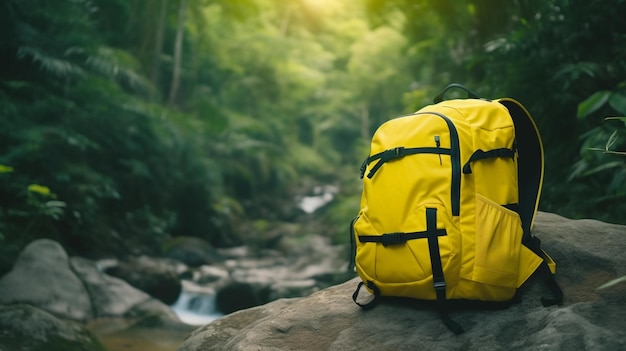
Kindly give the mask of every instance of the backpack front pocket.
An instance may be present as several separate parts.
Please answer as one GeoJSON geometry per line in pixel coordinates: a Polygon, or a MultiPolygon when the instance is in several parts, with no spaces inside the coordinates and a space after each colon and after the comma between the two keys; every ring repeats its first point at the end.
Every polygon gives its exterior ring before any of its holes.
{"type": "Polygon", "coordinates": [[[521,243],[523,231],[518,213],[498,204],[479,194],[476,194],[476,228],[475,261],[472,280],[483,283],[498,286],[516,288],[520,257],[521,243]]]}

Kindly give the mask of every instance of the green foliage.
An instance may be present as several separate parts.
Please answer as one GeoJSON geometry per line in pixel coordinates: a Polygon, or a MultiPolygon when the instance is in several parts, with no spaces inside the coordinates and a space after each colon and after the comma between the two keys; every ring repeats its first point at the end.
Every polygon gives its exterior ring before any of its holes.
{"type": "MultiPolygon", "coordinates": [[[[610,220],[619,216],[626,210],[626,206],[622,205],[626,194],[626,163],[618,156],[626,156],[626,143],[620,141],[619,134],[626,130],[626,117],[607,117],[604,121],[616,121],[621,123],[607,123],[596,127],[582,135],[583,146],[581,150],[581,159],[575,163],[572,173],[569,177],[570,181],[585,181],[595,186],[589,187],[593,192],[588,195],[587,202],[596,206],[600,205],[602,212],[598,213],[592,209],[587,210],[596,218],[610,220]],[[609,203],[611,206],[601,206],[609,203]]],[[[619,114],[626,114],[626,106],[622,103],[626,98],[624,90],[620,88],[614,91],[607,90],[596,92],[579,104],[578,109],[578,117],[582,119],[591,119],[598,114],[607,112],[619,114]]],[[[620,87],[625,85],[620,83],[620,87]]]]}

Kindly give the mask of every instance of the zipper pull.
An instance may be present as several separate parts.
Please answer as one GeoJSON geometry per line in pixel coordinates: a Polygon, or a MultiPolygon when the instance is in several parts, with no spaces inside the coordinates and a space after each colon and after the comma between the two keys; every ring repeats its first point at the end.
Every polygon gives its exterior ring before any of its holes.
{"type": "MultiPolygon", "coordinates": [[[[437,148],[440,148],[440,137],[441,136],[438,135],[434,136],[434,138],[436,145],[437,148]]],[[[440,165],[442,165],[441,153],[438,153],[439,158],[440,162],[440,165]]]]}

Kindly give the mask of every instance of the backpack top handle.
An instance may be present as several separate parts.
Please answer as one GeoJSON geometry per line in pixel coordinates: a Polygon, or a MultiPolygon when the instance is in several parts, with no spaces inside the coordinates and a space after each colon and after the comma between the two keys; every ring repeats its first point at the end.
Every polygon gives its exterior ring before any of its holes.
{"type": "Polygon", "coordinates": [[[479,99],[480,97],[462,85],[457,83],[454,83],[450,84],[441,92],[433,99],[434,103],[436,104],[443,101],[448,90],[455,88],[461,89],[467,93],[467,98],[479,99]]]}

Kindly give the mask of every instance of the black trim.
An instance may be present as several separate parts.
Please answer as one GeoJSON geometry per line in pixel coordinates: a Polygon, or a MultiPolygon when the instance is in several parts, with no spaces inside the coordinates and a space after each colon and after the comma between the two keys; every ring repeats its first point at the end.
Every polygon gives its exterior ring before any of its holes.
{"type": "Polygon", "coordinates": [[[433,148],[426,147],[418,148],[413,148],[397,147],[380,152],[365,159],[360,168],[361,174],[361,178],[363,178],[368,164],[380,158],[380,161],[368,172],[368,178],[372,178],[375,173],[385,162],[406,156],[406,155],[424,153],[430,154],[447,155],[451,155],[452,173],[451,196],[451,210],[453,216],[460,216],[461,171],[460,150],[460,145],[458,133],[454,124],[447,116],[437,112],[416,112],[418,113],[403,115],[396,118],[401,118],[419,115],[435,115],[443,119],[446,123],[449,129],[450,135],[450,149],[437,147],[433,148]]]}
{"type": "Polygon", "coordinates": [[[354,224],[359,217],[357,215],[351,222],[349,227],[350,241],[350,254],[348,266],[348,271],[352,270],[355,267],[356,263],[355,259],[356,253],[355,233],[354,232],[354,224]]]}
{"type": "Polygon", "coordinates": [[[413,115],[422,115],[429,114],[438,116],[444,120],[448,126],[450,133],[450,152],[452,167],[451,199],[451,211],[453,216],[460,216],[460,204],[461,182],[461,172],[460,149],[460,145],[458,133],[454,124],[447,116],[437,112],[418,112],[413,115]]]}

